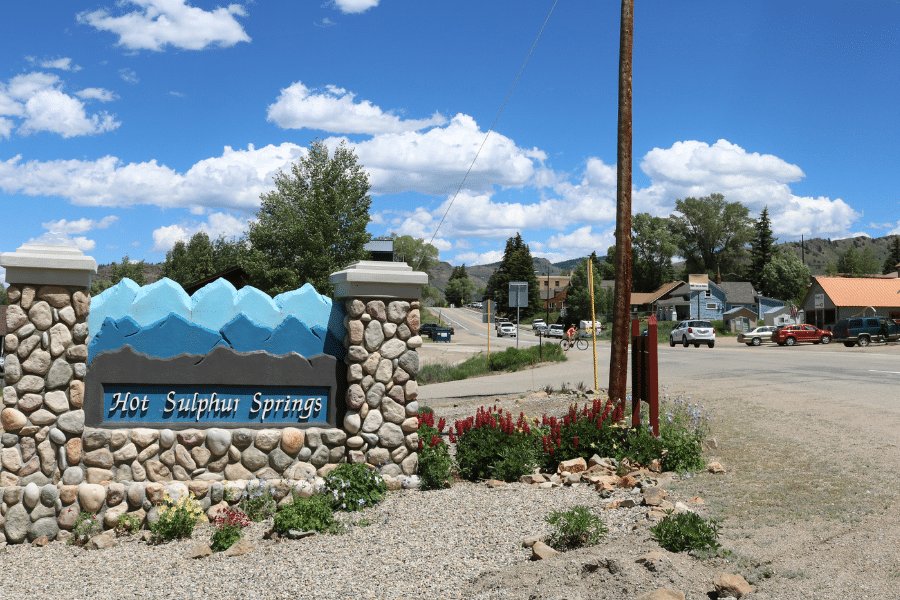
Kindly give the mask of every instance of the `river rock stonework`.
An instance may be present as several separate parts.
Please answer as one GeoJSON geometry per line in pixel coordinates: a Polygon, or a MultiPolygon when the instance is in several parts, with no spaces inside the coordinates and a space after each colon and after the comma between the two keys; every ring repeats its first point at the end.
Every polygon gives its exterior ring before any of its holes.
{"type": "MultiPolygon", "coordinates": [[[[419,362],[416,350],[420,346],[418,286],[400,285],[411,299],[382,298],[341,297],[347,312],[344,320],[348,391],[338,399],[338,427],[200,428],[173,430],[137,426],[130,428],[96,428],[87,426],[84,411],[91,297],[86,285],[27,284],[15,280],[9,262],[3,262],[9,271],[7,334],[2,340],[6,355],[0,424],[3,430],[0,452],[0,542],[23,543],[42,537],[66,536],[82,510],[98,515],[106,528],[114,527],[119,516],[129,514],[146,523],[166,490],[174,497],[190,490],[212,518],[228,497],[234,501],[248,485],[269,487],[278,500],[289,501],[291,491],[308,496],[322,487],[324,476],[340,462],[368,463],[378,468],[392,489],[417,485],[417,374],[419,362]]],[[[67,268],[86,274],[83,256],[68,259],[77,266],[53,266],[54,248],[40,264],[55,276],[67,268]]]]}
{"type": "Polygon", "coordinates": [[[419,363],[416,349],[422,345],[422,338],[418,335],[420,322],[418,300],[391,300],[350,298],[345,301],[345,319],[348,372],[347,411],[344,418],[344,427],[350,437],[347,442],[349,462],[364,462],[380,468],[382,473],[394,477],[415,474],[417,466],[418,439],[410,434],[417,430],[417,385],[415,381],[419,363]],[[409,333],[405,341],[396,335],[401,330],[409,333]],[[417,356],[404,358],[408,354],[417,356]]]}

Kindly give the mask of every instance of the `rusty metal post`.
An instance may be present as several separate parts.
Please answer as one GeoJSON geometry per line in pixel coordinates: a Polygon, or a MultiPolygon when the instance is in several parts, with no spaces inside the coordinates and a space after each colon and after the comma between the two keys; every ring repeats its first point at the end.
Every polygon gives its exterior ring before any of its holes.
{"type": "Polygon", "coordinates": [[[647,376],[646,378],[648,395],[645,399],[649,405],[650,426],[654,437],[659,437],[659,395],[658,372],[658,344],[657,319],[655,315],[651,315],[648,322],[647,357],[646,363],[647,371],[647,376]]]}
{"type": "Polygon", "coordinates": [[[640,333],[640,324],[638,319],[631,320],[631,338],[632,344],[631,348],[632,366],[632,427],[637,427],[640,423],[640,403],[644,398],[646,371],[646,356],[644,346],[644,341],[640,333]]]}
{"type": "Polygon", "coordinates": [[[627,354],[628,338],[628,321],[630,316],[631,270],[631,196],[632,174],[632,63],[633,41],[633,16],[634,0],[622,0],[620,33],[617,158],[617,190],[614,306],[609,376],[609,398],[616,407],[615,414],[616,421],[624,417],[624,403],[627,380],[628,358],[627,354]]]}

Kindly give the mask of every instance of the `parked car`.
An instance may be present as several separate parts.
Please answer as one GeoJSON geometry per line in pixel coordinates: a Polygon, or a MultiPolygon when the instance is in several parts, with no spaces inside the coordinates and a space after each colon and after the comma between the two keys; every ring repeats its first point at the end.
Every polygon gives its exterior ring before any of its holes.
{"type": "Polygon", "coordinates": [[[680,341],[684,347],[688,347],[691,343],[698,348],[701,343],[708,345],[712,349],[715,344],[715,329],[709,321],[699,320],[687,320],[677,324],[670,334],[670,346],[673,347],[680,341]]]}
{"type": "Polygon", "coordinates": [[[563,325],[559,324],[550,324],[543,334],[547,337],[552,337],[561,338],[565,337],[565,330],[563,325]]]}
{"type": "Polygon", "coordinates": [[[737,341],[740,343],[744,343],[749,346],[758,346],[763,342],[771,342],[773,333],[779,329],[777,326],[761,326],[750,331],[738,333],[737,341]]]}
{"type": "Polygon", "coordinates": [[[900,325],[893,320],[880,317],[866,317],[862,318],[847,318],[838,320],[832,329],[834,342],[843,342],[845,346],[850,347],[857,345],[864,347],[873,342],[895,341],[900,339],[900,325]]]}
{"type": "Polygon", "coordinates": [[[535,332],[544,331],[547,327],[546,322],[542,319],[535,319],[532,324],[532,327],[535,332]]]}
{"type": "MultiPolygon", "coordinates": [[[[581,320],[579,323],[577,332],[579,337],[590,337],[593,335],[591,330],[592,328],[592,322],[587,320],[581,320]]],[[[600,335],[603,328],[600,321],[593,321],[593,328],[596,333],[596,335],[600,335]]]]}
{"type": "Polygon", "coordinates": [[[517,329],[515,325],[511,323],[508,322],[500,324],[497,330],[497,336],[500,337],[508,336],[513,337],[517,337],[517,329]]]}
{"type": "Polygon", "coordinates": [[[831,342],[833,338],[833,333],[828,330],[820,329],[815,326],[807,324],[800,325],[789,325],[773,333],[772,340],[780,346],[786,345],[791,346],[801,342],[806,342],[827,344],[831,342]]]}

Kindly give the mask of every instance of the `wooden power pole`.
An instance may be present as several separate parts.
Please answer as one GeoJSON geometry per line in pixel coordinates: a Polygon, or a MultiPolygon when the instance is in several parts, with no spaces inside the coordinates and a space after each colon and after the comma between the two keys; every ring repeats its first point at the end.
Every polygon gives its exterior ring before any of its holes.
{"type": "Polygon", "coordinates": [[[630,293],[632,281],[631,268],[631,192],[632,180],[632,64],[633,42],[633,18],[634,0],[622,0],[620,31],[618,106],[616,242],[614,304],[611,352],[609,374],[609,396],[616,407],[616,418],[621,419],[624,415],[628,365],[628,356],[630,305],[630,293]]]}

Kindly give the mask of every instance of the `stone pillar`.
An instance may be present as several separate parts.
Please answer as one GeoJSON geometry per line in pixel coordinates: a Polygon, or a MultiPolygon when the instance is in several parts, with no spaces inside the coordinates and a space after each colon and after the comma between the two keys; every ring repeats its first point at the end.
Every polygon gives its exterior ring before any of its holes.
{"type": "Polygon", "coordinates": [[[335,300],[344,301],[348,375],[347,410],[344,420],[344,427],[350,437],[346,441],[349,462],[365,462],[380,467],[383,474],[393,477],[416,474],[418,463],[417,383],[415,379],[419,369],[418,347],[422,346],[422,338],[418,335],[420,323],[419,302],[422,287],[429,280],[425,272],[414,272],[406,263],[360,261],[330,276],[330,282],[335,285],[335,300]]]}
{"type": "MultiPolygon", "coordinates": [[[[88,316],[90,304],[89,286],[97,268],[96,262],[73,246],[25,244],[13,252],[0,255],[0,266],[5,266],[8,288],[7,334],[3,341],[6,352],[2,410],[0,416],[3,430],[0,454],[0,488],[29,489],[45,485],[47,498],[58,497],[55,484],[60,480],[67,461],[75,451],[80,455],[84,418],[82,407],[87,354],[88,316]]],[[[23,505],[31,510],[29,527],[6,527],[8,541],[20,541],[16,532],[31,539],[41,534],[52,538],[57,529],[55,512],[42,503],[29,507],[27,502],[23,505]]]]}

